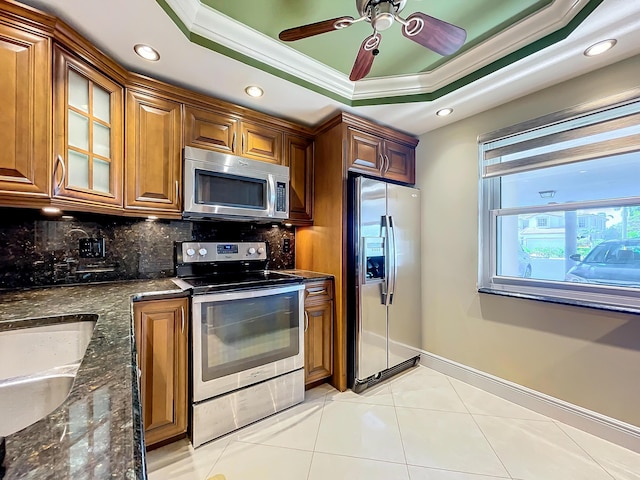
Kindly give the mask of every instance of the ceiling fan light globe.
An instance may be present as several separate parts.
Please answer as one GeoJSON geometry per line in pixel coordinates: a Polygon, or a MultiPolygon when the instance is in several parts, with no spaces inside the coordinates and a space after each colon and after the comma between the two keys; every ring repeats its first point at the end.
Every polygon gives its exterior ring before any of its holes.
{"type": "Polygon", "coordinates": [[[373,26],[376,31],[383,31],[389,28],[393,25],[394,21],[394,15],[390,13],[386,12],[385,13],[381,13],[374,17],[371,22],[373,26]]]}

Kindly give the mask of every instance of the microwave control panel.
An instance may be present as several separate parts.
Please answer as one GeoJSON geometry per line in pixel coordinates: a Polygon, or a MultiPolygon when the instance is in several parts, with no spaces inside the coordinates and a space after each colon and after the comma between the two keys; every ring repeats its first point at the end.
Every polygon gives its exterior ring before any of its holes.
{"type": "Polygon", "coordinates": [[[287,199],[287,185],[283,182],[276,182],[276,212],[287,212],[286,197],[287,199]]]}

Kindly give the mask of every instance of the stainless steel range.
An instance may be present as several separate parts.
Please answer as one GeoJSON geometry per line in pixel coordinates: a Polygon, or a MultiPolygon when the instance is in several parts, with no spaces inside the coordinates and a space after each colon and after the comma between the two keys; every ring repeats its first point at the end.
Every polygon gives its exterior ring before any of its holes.
{"type": "Polygon", "coordinates": [[[181,287],[192,290],[193,333],[192,340],[192,378],[191,439],[195,447],[304,400],[304,347],[302,323],[304,286],[301,277],[265,270],[267,263],[267,245],[263,242],[201,243],[184,242],[176,244],[176,281],[181,287]]]}

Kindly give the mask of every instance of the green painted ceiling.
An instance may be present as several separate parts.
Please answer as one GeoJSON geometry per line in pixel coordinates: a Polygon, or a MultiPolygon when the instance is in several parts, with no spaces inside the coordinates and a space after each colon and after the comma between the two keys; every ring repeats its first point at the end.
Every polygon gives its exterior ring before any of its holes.
{"type": "MultiPolygon", "coordinates": [[[[553,0],[409,0],[400,15],[405,18],[416,10],[459,26],[467,30],[467,41],[457,55],[462,53],[516,22],[550,4],[553,0]]],[[[301,25],[342,16],[358,17],[355,0],[200,0],[206,5],[276,40],[280,31],[301,25]]],[[[380,50],[368,78],[408,74],[430,71],[454,56],[445,58],[405,38],[401,32],[401,26],[396,23],[389,29],[381,33],[383,38],[380,50]]],[[[289,43],[291,47],[347,75],[351,70],[356,54],[363,39],[372,33],[372,26],[366,22],[361,22],[344,29],[289,43]]]]}

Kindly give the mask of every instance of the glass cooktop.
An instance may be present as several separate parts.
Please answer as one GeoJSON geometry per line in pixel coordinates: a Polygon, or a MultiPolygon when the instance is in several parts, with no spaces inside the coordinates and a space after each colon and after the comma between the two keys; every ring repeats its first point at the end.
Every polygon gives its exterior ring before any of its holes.
{"type": "Polygon", "coordinates": [[[299,283],[303,281],[302,277],[291,274],[282,273],[266,270],[259,271],[229,272],[219,273],[201,276],[181,278],[179,279],[192,289],[194,294],[252,288],[265,287],[282,284],[299,283]]]}

